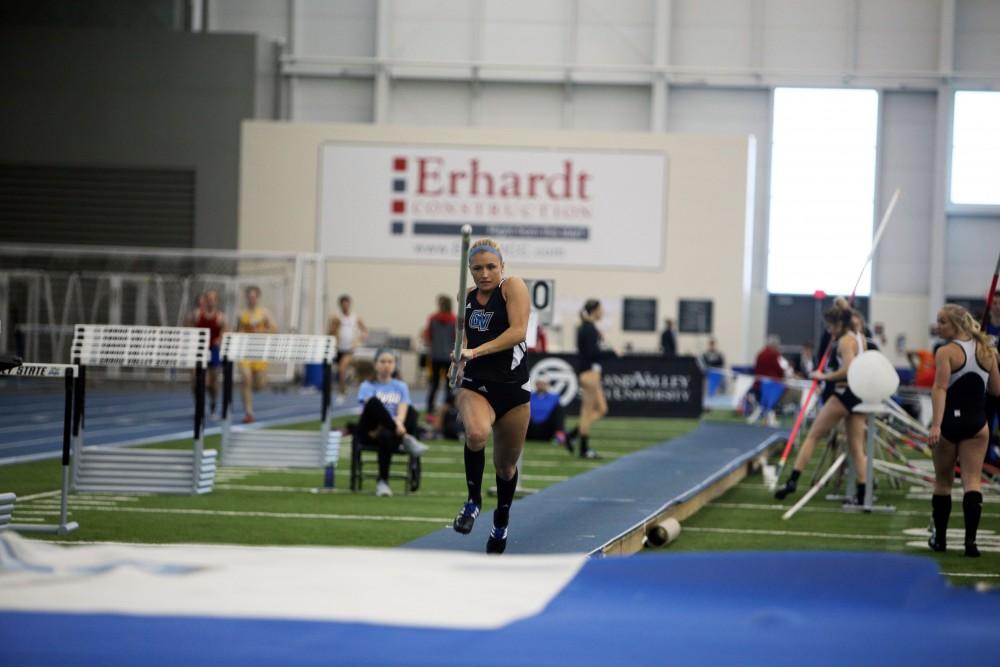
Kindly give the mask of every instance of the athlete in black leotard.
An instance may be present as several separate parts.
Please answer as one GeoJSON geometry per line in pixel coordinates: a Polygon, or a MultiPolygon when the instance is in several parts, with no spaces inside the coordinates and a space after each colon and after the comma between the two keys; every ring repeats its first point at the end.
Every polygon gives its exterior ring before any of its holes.
{"type": "Polygon", "coordinates": [[[493,456],[496,473],[498,505],[494,513],[493,527],[486,546],[487,553],[503,553],[506,547],[510,509],[517,484],[517,462],[523,448],[530,416],[528,374],[525,342],[530,306],[527,288],[523,280],[516,277],[502,278],[504,264],[499,246],[489,238],[473,242],[467,260],[476,285],[466,296],[465,337],[461,353],[462,377],[455,400],[467,433],[464,455],[469,498],[453,522],[455,531],[465,534],[470,533],[482,506],[481,486],[485,462],[484,449],[492,431],[494,441],[493,456]]]}
{"type": "Polygon", "coordinates": [[[866,477],[866,458],[863,447],[864,415],[854,414],[853,410],[860,402],[847,385],[847,371],[853,359],[866,349],[864,337],[857,329],[853,309],[835,306],[824,313],[827,330],[836,342],[833,370],[814,371],[811,378],[825,381],[823,394],[824,404],[809,430],[799,450],[789,480],[775,491],[776,499],[783,499],[796,490],[798,480],[811,458],[816,442],[824,437],[842,419],[846,419],[846,429],[849,449],[857,477],[855,501],[859,504],[863,502],[866,477]]]}
{"type": "Polygon", "coordinates": [[[936,551],[945,551],[947,525],[950,516],[955,463],[959,462],[964,493],[963,510],[965,521],[965,556],[976,557],[980,555],[976,543],[976,535],[982,510],[981,475],[988,439],[985,396],[987,391],[994,396],[1000,395],[1000,372],[995,351],[979,324],[965,308],[953,304],[945,304],[937,315],[938,335],[948,342],[937,349],[935,356],[936,372],[932,393],[933,415],[928,441],[932,448],[936,479],[932,501],[932,525],[929,546],[936,551]]]}

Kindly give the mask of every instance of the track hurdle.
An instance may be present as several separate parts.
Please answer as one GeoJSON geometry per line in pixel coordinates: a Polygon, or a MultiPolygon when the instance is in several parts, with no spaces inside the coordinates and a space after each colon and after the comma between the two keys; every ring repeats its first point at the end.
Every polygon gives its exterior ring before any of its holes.
{"type": "Polygon", "coordinates": [[[70,356],[79,368],[75,394],[76,408],[73,423],[72,492],[119,492],[198,495],[211,492],[214,485],[217,452],[213,449],[205,450],[203,445],[204,427],[205,374],[209,356],[209,330],[204,328],[101,325],[76,325],[70,356]],[[114,366],[136,368],[195,369],[193,447],[192,451],[84,447],[86,366],[114,366]]]}
{"type": "Polygon", "coordinates": [[[12,493],[0,494],[0,531],[1,531],[10,527],[10,525],[16,499],[16,495],[12,493]]]}
{"type": "Polygon", "coordinates": [[[223,361],[222,444],[222,464],[226,466],[312,468],[335,465],[338,457],[341,437],[340,431],[331,431],[331,369],[336,353],[336,340],[334,336],[293,334],[224,333],[220,355],[223,361]],[[260,361],[294,363],[320,363],[323,367],[320,416],[321,428],[318,434],[304,431],[234,428],[232,424],[233,364],[240,361],[260,361]]]}
{"type": "MultiPolygon", "coordinates": [[[[0,376],[31,378],[63,378],[65,395],[62,458],[62,475],[59,523],[55,525],[27,524],[8,523],[8,528],[22,532],[43,532],[65,534],[74,531],[79,527],[77,523],[68,521],[67,494],[70,486],[71,438],[71,429],[74,418],[75,403],[74,396],[78,367],[74,365],[58,364],[22,363],[15,366],[0,369],[0,376]]],[[[0,496],[0,515],[4,513],[4,508],[7,504],[4,500],[4,496],[0,496]]],[[[13,511],[14,495],[10,494],[9,510],[13,511]]]]}

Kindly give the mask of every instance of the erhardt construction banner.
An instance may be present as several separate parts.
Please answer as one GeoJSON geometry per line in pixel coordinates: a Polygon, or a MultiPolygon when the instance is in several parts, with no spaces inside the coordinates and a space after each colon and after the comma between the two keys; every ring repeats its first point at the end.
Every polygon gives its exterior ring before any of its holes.
{"type": "Polygon", "coordinates": [[[459,229],[466,223],[473,225],[473,238],[490,237],[501,243],[505,259],[520,265],[608,267],[659,269],[663,263],[667,158],[661,152],[469,147],[343,143],[323,143],[320,155],[320,214],[318,235],[320,251],[334,258],[361,260],[453,260],[459,251],[459,229]]]}

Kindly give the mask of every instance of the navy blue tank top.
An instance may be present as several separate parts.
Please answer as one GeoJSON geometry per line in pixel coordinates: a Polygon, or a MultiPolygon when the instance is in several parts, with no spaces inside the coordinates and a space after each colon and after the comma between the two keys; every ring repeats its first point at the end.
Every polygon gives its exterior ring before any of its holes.
{"type": "MultiPolygon", "coordinates": [[[[502,296],[503,281],[494,289],[485,305],[480,305],[476,296],[478,290],[474,289],[466,296],[465,327],[467,348],[472,349],[495,339],[510,327],[506,301],[502,296]]],[[[528,382],[527,346],[524,341],[510,349],[466,361],[464,377],[478,380],[522,385],[528,382]]]]}

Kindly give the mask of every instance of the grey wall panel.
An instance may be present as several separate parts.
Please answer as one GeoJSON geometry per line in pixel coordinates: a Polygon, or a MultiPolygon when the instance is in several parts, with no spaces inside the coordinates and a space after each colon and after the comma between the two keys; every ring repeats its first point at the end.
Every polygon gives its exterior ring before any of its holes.
{"type": "Polygon", "coordinates": [[[940,28],[940,0],[867,0],[858,3],[858,34],[857,38],[858,66],[859,70],[907,71],[936,69],[938,61],[938,35],[940,28]]]}
{"type": "Polygon", "coordinates": [[[990,217],[966,217],[956,216],[950,218],[947,232],[944,294],[954,296],[981,297],[989,288],[1000,247],[1000,215],[990,217]]]}
{"type": "Polygon", "coordinates": [[[956,0],[955,29],[955,44],[954,65],[955,69],[973,72],[997,72],[1000,68],[1000,3],[995,0],[956,0]]]}
{"type": "Polygon", "coordinates": [[[601,64],[608,63],[622,64],[627,63],[644,64],[653,61],[654,0],[617,0],[613,2],[602,2],[598,0],[580,2],[579,20],[576,48],[576,62],[601,64]]]}
{"type": "Polygon", "coordinates": [[[825,0],[765,0],[762,65],[766,68],[806,71],[812,68],[829,71],[845,69],[848,65],[847,52],[848,17],[845,2],[825,0]]]}
{"type": "Polygon", "coordinates": [[[335,80],[323,78],[309,78],[296,81],[292,94],[292,107],[296,120],[326,122],[347,122],[362,123],[371,122],[373,117],[374,95],[374,86],[372,80],[362,79],[349,79],[335,80]]]}
{"type": "Polygon", "coordinates": [[[567,62],[567,56],[573,39],[572,0],[550,0],[544,3],[533,0],[485,0],[485,22],[483,26],[482,59],[488,61],[539,64],[559,64],[567,62]]]}
{"type": "Polygon", "coordinates": [[[650,125],[650,92],[647,86],[619,86],[577,85],[572,88],[572,127],[576,129],[626,131],[646,131],[650,125]]]}
{"type": "Polygon", "coordinates": [[[287,2],[271,0],[205,0],[207,8],[207,17],[208,28],[214,32],[226,32],[258,34],[269,40],[285,41],[289,34],[288,7],[287,2]]]}
{"type": "Polygon", "coordinates": [[[475,41],[478,33],[476,7],[474,2],[442,3],[435,0],[416,0],[412,2],[398,2],[393,5],[392,16],[392,33],[390,54],[395,58],[404,58],[416,60],[467,60],[476,59],[476,52],[482,46],[475,41]]]}
{"type": "Polygon", "coordinates": [[[468,83],[412,80],[397,80],[392,84],[390,122],[394,124],[417,126],[467,126],[471,124],[472,86],[468,83]]]}
{"type": "Polygon", "coordinates": [[[480,108],[477,125],[487,127],[522,128],[538,128],[557,129],[563,127],[563,101],[564,91],[562,86],[537,84],[528,85],[520,84],[482,84],[480,108]]]}
{"type": "Polygon", "coordinates": [[[750,67],[752,36],[751,26],[754,3],[743,0],[714,0],[707,2],[700,0],[679,0],[673,3],[670,59],[672,64],[718,67],[734,67],[743,68],[750,67]]]}
{"type": "Polygon", "coordinates": [[[298,37],[301,41],[301,48],[295,49],[300,53],[312,56],[373,56],[376,52],[375,35],[376,29],[375,24],[377,3],[369,0],[301,0],[296,8],[301,12],[298,37]]]}
{"type": "MultiPolygon", "coordinates": [[[[873,287],[877,292],[893,294],[926,294],[930,288],[928,267],[930,260],[929,240],[933,212],[934,153],[937,94],[928,93],[887,92],[883,94],[885,124],[880,167],[880,200],[882,210],[886,207],[896,187],[902,188],[902,194],[873,260],[874,278],[873,287]]],[[[882,212],[876,213],[876,225],[882,212]]]]}

